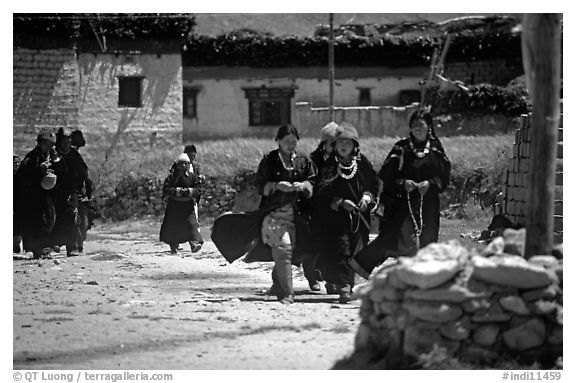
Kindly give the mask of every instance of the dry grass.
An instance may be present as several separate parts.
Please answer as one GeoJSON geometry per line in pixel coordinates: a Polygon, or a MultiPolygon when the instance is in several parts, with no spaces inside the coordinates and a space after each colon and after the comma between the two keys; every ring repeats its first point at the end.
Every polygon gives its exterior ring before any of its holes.
{"type": "MultiPolygon", "coordinates": [[[[127,175],[137,176],[150,176],[163,179],[176,155],[181,152],[183,146],[176,136],[171,139],[163,140],[150,150],[146,137],[125,143],[119,147],[106,159],[105,154],[109,146],[107,140],[87,138],[88,145],[80,150],[87,163],[98,194],[106,195],[112,192],[120,180],[127,175]]],[[[197,143],[198,153],[197,159],[201,164],[204,175],[220,178],[230,178],[242,171],[255,170],[263,154],[276,148],[277,144],[272,139],[239,138],[224,140],[208,140],[197,143]]],[[[505,166],[505,159],[510,156],[513,139],[513,134],[491,136],[459,136],[442,138],[443,145],[452,163],[453,176],[472,174],[476,169],[482,169],[491,176],[498,177],[505,166]]],[[[361,150],[378,170],[393,145],[399,138],[392,137],[366,138],[360,140],[361,150]]],[[[26,136],[13,136],[14,152],[22,155],[34,146],[34,139],[26,136]]],[[[308,153],[314,150],[318,142],[316,138],[302,138],[299,142],[299,150],[308,153]]]]}

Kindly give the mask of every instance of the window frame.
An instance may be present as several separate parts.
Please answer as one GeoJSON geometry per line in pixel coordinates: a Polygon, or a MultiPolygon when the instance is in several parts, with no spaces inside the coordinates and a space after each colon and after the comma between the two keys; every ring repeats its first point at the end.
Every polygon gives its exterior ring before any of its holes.
{"type": "Polygon", "coordinates": [[[258,88],[244,88],[245,96],[248,100],[248,123],[250,127],[278,126],[287,123],[291,123],[291,115],[292,99],[294,96],[294,89],[283,87],[262,87],[258,88]],[[277,115],[271,118],[272,113],[277,115]]]}
{"type": "Polygon", "coordinates": [[[199,87],[195,87],[183,86],[183,117],[190,119],[198,119],[198,95],[201,89],[199,87]],[[189,98],[193,100],[192,113],[188,110],[188,102],[189,98]]]}
{"type": "Polygon", "coordinates": [[[371,106],[372,104],[371,91],[372,88],[368,87],[358,87],[359,94],[358,99],[358,105],[361,106],[371,106]],[[363,101],[363,94],[367,94],[367,103],[363,101]]]}
{"type": "Polygon", "coordinates": [[[139,108],[143,107],[143,99],[142,95],[143,91],[143,81],[146,77],[138,75],[139,76],[118,76],[118,108],[139,108]],[[132,89],[126,87],[129,85],[132,85],[131,82],[137,83],[137,100],[134,100],[135,96],[130,93],[126,94],[126,92],[132,92],[132,89]]]}

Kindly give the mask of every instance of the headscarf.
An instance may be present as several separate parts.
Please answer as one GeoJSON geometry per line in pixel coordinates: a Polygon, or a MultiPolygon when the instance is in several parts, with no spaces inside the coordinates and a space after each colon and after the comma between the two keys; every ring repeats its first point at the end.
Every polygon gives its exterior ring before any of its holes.
{"type": "Polygon", "coordinates": [[[320,142],[323,143],[335,138],[336,131],[338,127],[338,124],[332,121],[327,124],[321,129],[320,136],[320,142]]]}

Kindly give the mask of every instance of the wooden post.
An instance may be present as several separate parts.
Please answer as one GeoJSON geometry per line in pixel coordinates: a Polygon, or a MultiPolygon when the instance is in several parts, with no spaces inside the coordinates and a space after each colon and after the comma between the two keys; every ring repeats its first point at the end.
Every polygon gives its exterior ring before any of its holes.
{"type": "Polygon", "coordinates": [[[525,14],[522,23],[522,53],[529,94],[532,101],[533,107],[530,132],[531,136],[531,155],[528,179],[525,257],[540,254],[550,254],[553,246],[553,224],[555,173],[559,117],[561,54],[561,31],[560,26],[561,14],[525,14]]]}
{"type": "Polygon", "coordinates": [[[329,35],[329,113],[330,121],[334,121],[334,83],[335,79],[334,58],[334,40],[333,13],[329,13],[329,28],[330,26],[329,35]]]}

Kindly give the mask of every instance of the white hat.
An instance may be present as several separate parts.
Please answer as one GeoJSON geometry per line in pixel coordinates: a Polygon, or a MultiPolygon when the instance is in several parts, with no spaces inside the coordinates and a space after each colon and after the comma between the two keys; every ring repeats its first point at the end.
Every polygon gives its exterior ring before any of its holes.
{"type": "Polygon", "coordinates": [[[176,159],[176,163],[182,162],[186,162],[190,163],[190,159],[188,155],[186,153],[182,153],[178,155],[176,159]]]}
{"type": "Polygon", "coordinates": [[[56,184],[57,178],[57,177],[54,173],[48,172],[41,180],[41,185],[43,189],[48,190],[52,189],[56,184]]]}
{"type": "Polygon", "coordinates": [[[323,142],[327,141],[330,139],[334,139],[335,137],[336,131],[338,127],[338,124],[332,121],[325,125],[321,130],[320,137],[320,141],[323,142]]]}

